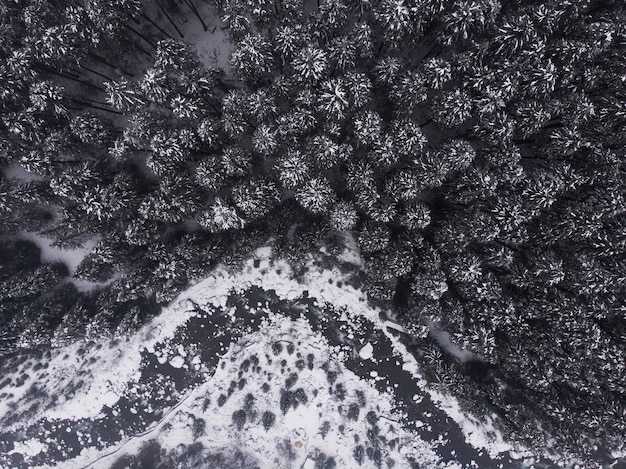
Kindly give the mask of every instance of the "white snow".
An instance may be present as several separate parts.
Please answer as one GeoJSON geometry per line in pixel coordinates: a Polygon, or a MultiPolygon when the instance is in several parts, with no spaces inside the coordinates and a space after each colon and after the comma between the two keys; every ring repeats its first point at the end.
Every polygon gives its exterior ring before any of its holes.
{"type": "Polygon", "coordinates": [[[456,344],[452,342],[451,338],[449,333],[443,330],[436,324],[431,324],[430,329],[430,333],[432,334],[439,346],[455,357],[460,361],[463,362],[474,359],[481,359],[471,352],[462,348],[456,344]]]}
{"type": "Polygon", "coordinates": [[[176,356],[170,359],[169,362],[172,367],[176,368],[180,368],[182,367],[184,363],[184,359],[182,356],[178,355],[176,355],[176,356]]]}
{"type": "MultiPolygon", "coordinates": [[[[96,418],[101,412],[104,406],[111,406],[116,403],[119,397],[138,376],[136,374],[139,369],[140,357],[138,349],[123,343],[103,342],[100,347],[87,347],[85,343],[81,342],[57,349],[53,349],[51,358],[46,361],[47,365],[46,369],[36,373],[29,372],[24,385],[12,389],[13,398],[0,399],[0,416],[4,417],[12,413],[25,412],[32,402],[26,396],[28,389],[35,385],[39,390],[41,395],[37,402],[47,409],[34,414],[31,418],[65,419],[96,418]],[[74,391],[73,395],[55,402],[55,396],[66,395],[62,391],[73,386],[79,379],[86,383],[74,391]],[[88,351],[83,354],[79,353],[80,349],[88,351]],[[89,366],[92,361],[98,365],[89,366]]],[[[21,422],[17,422],[4,430],[16,427],[21,422]]],[[[20,370],[16,369],[15,375],[19,376],[20,370]]]]}
{"type": "Polygon", "coordinates": [[[97,282],[81,279],[71,277],[67,280],[75,286],[78,291],[83,292],[88,292],[96,289],[105,287],[111,284],[123,276],[121,272],[115,272],[107,281],[101,282],[97,282]]]}
{"type": "Polygon", "coordinates": [[[74,272],[80,263],[99,242],[99,238],[95,237],[89,241],[82,247],[71,250],[66,250],[53,246],[54,240],[35,233],[23,231],[19,233],[19,237],[30,241],[37,245],[41,249],[40,262],[63,262],[67,267],[71,274],[74,272]]]}
{"type": "Polygon", "coordinates": [[[9,454],[18,453],[23,454],[21,455],[35,456],[42,452],[46,452],[47,448],[46,445],[35,439],[32,439],[16,443],[14,449],[9,452],[9,454]]]}
{"type": "Polygon", "coordinates": [[[342,234],[343,241],[346,248],[338,257],[337,260],[341,262],[345,262],[353,264],[359,268],[364,268],[364,263],[360,255],[360,252],[357,246],[357,243],[354,237],[351,233],[346,232],[342,234]]]}
{"type": "Polygon", "coordinates": [[[43,177],[35,173],[30,172],[25,170],[20,164],[14,163],[3,169],[4,176],[9,179],[16,179],[21,180],[26,182],[35,181],[40,181],[44,179],[43,177]]]}
{"type": "Polygon", "coordinates": [[[38,246],[40,250],[40,262],[45,263],[49,263],[62,262],[68,268],[70,275],[68,281],[75,285],[78,290],[82,292],[90,291],[96,288],[103,287],[110,284],[120,277],[121,273],[116,273],[113,277],[104,282],[94,282],[86,280],[73,278],[72,276],[81,262],[92,250],[100,242],[100,236],[95,236],[76,249],[68,250],[53,246],[54,240],[46,237],[37,233],[21,231],[18,237],[32,242],[38,246]]]}
{"type": "Polygon", "coordinates": [[[368,360],[372,359],[373,355],[373,348],[372,344],[368,342],[359,352],[359,356],[364,360],[368,360]]]}
{"type": "Polygon", "coordinates": [[[496,416],[485,416],[481,420],[461,410],[459,403],[456,399],[437,390],[433,389],[429,389],[429,393],[431,398],[437,405],[441,409],[453,420],[459,425],[468,443],[477,448],[485,449],[490,456],[494,457],[501,453],[508,451],[512,451],[521,455],[530,454],[526,449],[518,445],[513,445],[505,441],[500,433],[493,427],[493,418],[496,416]]]}

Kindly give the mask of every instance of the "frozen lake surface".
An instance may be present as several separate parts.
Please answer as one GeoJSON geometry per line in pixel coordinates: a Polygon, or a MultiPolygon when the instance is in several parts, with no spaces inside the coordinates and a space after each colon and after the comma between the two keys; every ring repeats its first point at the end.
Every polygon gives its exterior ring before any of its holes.
{"type": "Polygon", "coordinates": [[[288,267],[270,263],[268,250],[260,250],[242,273],[233,275],[221,269],[182,294],[163,313],[133,335],[80,343],[50,351],[16,355],[3,361],[0,388],[0,467],[124,467],[135,458],[193,455],[196,461],[216,461],[228,467],[292,468],[335,467],[505,468],[526,467],[534,460],[502,440],[485,419],[480,420],[461,415],[453,400],[425,386],[415,362],[393,333],[396,327],[379,319],[379,312],[367,306],[363,294],[342,282],[339,271],[312,269],[300,284],[291,279],[288,267]]]}

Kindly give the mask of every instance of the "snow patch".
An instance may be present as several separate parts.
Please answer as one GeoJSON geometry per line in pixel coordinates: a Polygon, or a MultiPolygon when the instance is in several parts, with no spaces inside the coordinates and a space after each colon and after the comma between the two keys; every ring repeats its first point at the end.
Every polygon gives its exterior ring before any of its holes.
{"type": "Polygon", "coordinates": [[[365,265],[360,253],[356,240],[351,233],[345,232],[347,233],[342,233],[343,241],[346,249],[336,257],[339,262],[344,262],[352,264],[356,266],[361,269],[364,269],[365,265]]]}
{"type": "Polygon", "coordinates": [[[447,352],[456,358],[461,362],[465,362],[471,360],[480,360],[480,357],[469,351],[464,349],[452,342],[450,335],[447,331],[442,330],[438,325],[431,324],[430,328],[430,332],[439,346],[447,352]]]}
{"type": "Polygon", "coordinates": [[[229,72],[229,66],[228,62],[233,46],[226,35],[225,31],[221,27],[221,22],[219,16],[213,11],[213,8],[209,2],[194,2],[199,13],[207,27],[207,31],[205,31],[201,23],[195,15],[190,11],[186,11],[186,19],[176,15],[179,28],[184,30],[184,41],[192,45],[195,49],[202,63],[208,68],[222,68],[228,76],[229,72]],[[181,20],[185,21],[184,27],[181,20]]]}
{"type": "Polygon", "coordinates": [[[46,445],[35,439],[31,439],[24,441],[14,443],[14,449],[8,453],[11,454],[18,453],[24,456],[35,456],[41,453],[47,451],[46,445]]]}
{"type": "Polygon", "coordinates": [[[43,263],[50,262],[48,263],[60,262],[64,263],[72,275],[80,263],[100,241],[99,237],[95,237],[85,243],[83,247],[78,248],[71,250],[66,250],[53,246],[54,240],[48,238],[36,233],[28,232],[20,232],[19,237],[32,242],[38,246],[41,251],[40,260],[43,263]]]}
{"type": "Polygon", "coordinates": [[[371,360],[373,356],[373,348],[372,344],[368,342],[359,352],[359,356],[364,360],[371,360]]]}
{"type": "Polygon", "coordinates": [[[27,182],[36,181],[42,181],[44,178],[38,174],[30,172],[24,169],[21,165],[15,163],[8,166],[2,170],[4,175],[7,179],[15,179],[27,182]]]}
{"type": "Polygon", "coordinates": [[[182,356],[178,355],[175,356],[169,360],[170,365],[175,368],[180,368],[182,367],[184,363],[184,359],[182,356]]]}
{"type": "Polygon", "coordinates": [[[495,457],[499,454],[509,451],[512,451],[522,455],[527,453],[527,449],[520,447],[515,447],[504,440],[501,434],[494,426],[492,416],[486,416],[479,419],[461,410],[459,403],[454,397],[444,394],[439,391],[432,389],[428,389],[431,398],[437,405],[441,409],[453,420],[459,425],[465,437],[467,442],[476,448],[485,450],[491,457],[495,457]]]}
{"type": "Polygon", "coordinates": [[[40,262],[45,263],[53,263],[60,262],[66,265],[69,271],[70,277],[66,280],[71,283],[81,292],[86,292],[109,285],[121,277],[121,273],[117,273],[105,282],[95,282],[82,279],[77,279],[72,277],[78,266],[100,241],[100,237],[96,236],[84,243],[84,245],[75,249],[68,250],[53,246],[54,240],[36,233],[23,231],[19,233],[19,238],[33,242],[40,250],[40,262]]]}

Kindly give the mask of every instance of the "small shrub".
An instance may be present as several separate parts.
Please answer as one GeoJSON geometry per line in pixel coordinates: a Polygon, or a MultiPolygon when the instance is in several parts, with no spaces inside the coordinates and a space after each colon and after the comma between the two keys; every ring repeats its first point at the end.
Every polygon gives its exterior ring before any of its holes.
{"type": "Polygon", "coordinates": [[[319,433],[322,435],[322,438],[325,438],[328,433],[329,432],[331,427],[330,422],[326,421],[324,421],[320,427],[319,433]]]}
{"type": "Polygon", "coordinates": [[[246,422],[247,418],[245,410],[241,409],[236,411],[235,411],[232,416],[233,423],[236,425],[238,430],[242,429],[246,422]]]}
{"type": "Polygon", "coordinates": [[[357,421],[359,416],[360,410],[359,405],[355,403],[351,404],[350,403],[349,409],[347,415],[348,419],[352,420],[357,421]]]}
{"type": "Polygon", "coordinates": [[[256,399],[253,394],[249,393],[245,396],[244,402],[244,406],[246,410],[250,410],[254,404],[254,403],[256,399]]]}
{"type": "Polygon", "coordinates": [[[335,395],[342,401],[344,400],[346,395],[346,391],[342,383],[338,383],[336,386],[335,391],[335,395]]]}
{"type": "Polygon", "coordinates": [[[273,413],[269,411],[265,411],[262,416],[262,420],[263,426],[266,431],[274,425],[275,421],[275,416],[273,413]]]}
{"type": "Polygon", "coordinates": [[[285,415],[287,412],[291,407],[294,401],[293,397],[293,393],[291,391],[281,390],[280,407],[281,410],[285,415]]]}
{"type": "Polygon", "coordinates": [[[295,373],[291,373],[285,381],[285,384],[288,390],[289,389],[298,381],[298,375],[295,373]]]}
{"type": "Polygon", "coordinates": [[[298,388],[294,393],[294,398],[298,401],[303,404],[306,404],[308,401],[308,397],[306,393],[303,388],[298,388]]]}
{"type": "Polygon", "coordinates": [[[359,446],[356,446],[353,452],[353,456],[356,462],[360,465],[362,465],[364,459],[365,451],[363,446],[361,445],[357,445],[359,446]]]}
{"type": "Polygon", "coordinates": [[[195,418],[193,422],[192,430],[193,438],[196,439],[200,437],[205,434],[206,423],[203,419],[199,418],[195,418]]]}

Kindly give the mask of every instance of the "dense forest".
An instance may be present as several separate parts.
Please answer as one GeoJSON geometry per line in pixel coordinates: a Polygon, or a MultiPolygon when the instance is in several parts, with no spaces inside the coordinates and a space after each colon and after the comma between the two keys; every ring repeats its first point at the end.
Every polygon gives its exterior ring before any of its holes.
{"type": "Polygon", "coordinates": [[[302,269],[310,253],[339,252],[348,238],[355,239],[364,262],[364,286],[372,302],[392,312],[408,333],[401,336],[422,364],[429,380],[458,395],[471,410],[500,415],[508,436],[539,448],[553,447],[590,460],[600,451],[624,449],[626,429],[626,176],[626,6],[612,0],[210,0],[233,47],[228,69],[206,68],[175,20],[204,23],[201,0],[8,0],[0,5],[0,347],[2,354],[136,329],[183,289],[221,263],[236,267],[254,248],[271,243],[275,255],[302,269]],[[24,233],[36,233],[69,250],[96,239],[97,244],[73,273],[63,263],[45,263],[24,233]],[[441,332],[473,358],[462,361],[441,346],[441,332]],[[95,283],[95,289],[79,291],[70,277],[95,283]]]}

